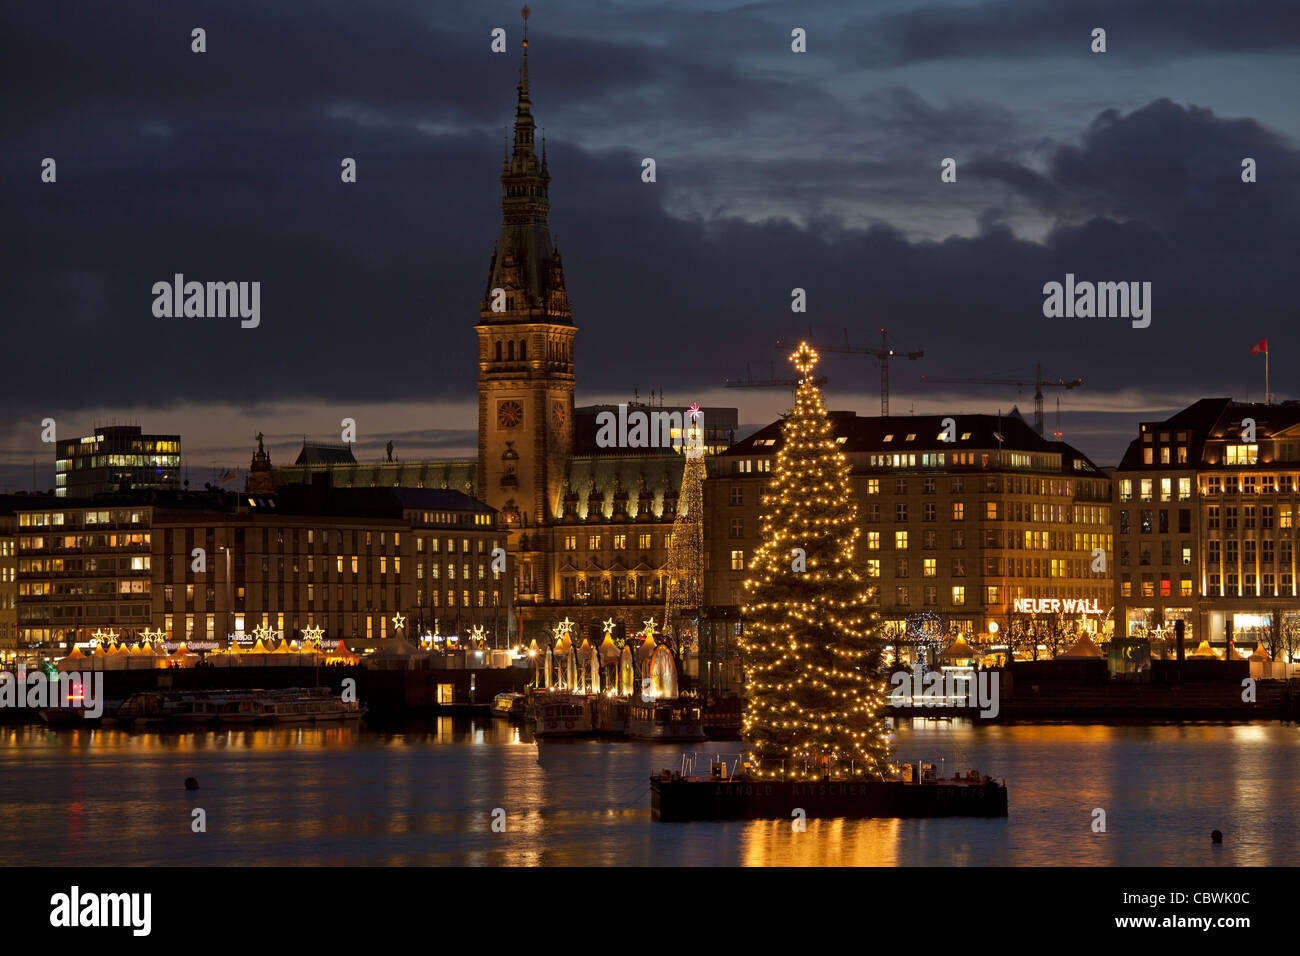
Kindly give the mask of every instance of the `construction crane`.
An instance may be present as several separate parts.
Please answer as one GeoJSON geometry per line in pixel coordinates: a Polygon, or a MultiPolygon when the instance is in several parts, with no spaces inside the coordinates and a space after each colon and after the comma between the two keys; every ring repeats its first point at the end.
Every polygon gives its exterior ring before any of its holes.
{"type": "MultiPolygon", "coordinates": [[[[728,388],[753,388],[776,387],[788,387],[794,390],[800,383],[801,379],[784,379],[776,377],[774,361],[769,364],[771,377],[767,379],[754,379],[748,362],[746,378],[738,380],[724,379],[724,386],[728,388]]],[[[818,387],[825,385],[827,380],[826,376],[815,376],[814,381],[818,387]]]]}
{"type": "MultiPolygon", "coordinates": [[[[880,366],[881,392],[881,415],[886,418],[889,414],[889,370],[891,358],[905,358],[913,361],[924,356],[924,350],[908,352],[895,351],[888,346],[887,329],[880,329],[883,343],[879,349],[864,348],[850,346],[848,339],[848,330],[844,329],[845,343],[841,346],[812,345],[813,348],[820,352],[869,355],[878,359],[880,366]]],[[[778,340],[776,348],[787,347],[778,340]]]]}
{"type": "Polygon", "coordinates": [[[1069,381],[1058,378],[1055,382],[1043,380],[1040,363],[1036,368],[1036,376],[1032,382],[1004,379],[957,378],[946,377],[930,378],[922,375],[922,380],[931,383],[1013,386],[1017,388],[1034,387],[1034,427],[1040,435],[1044,435],[1044,388],[1056,388],[1073,389],[1082,385],[1083,381],[1080,377],[1069,381]]]}

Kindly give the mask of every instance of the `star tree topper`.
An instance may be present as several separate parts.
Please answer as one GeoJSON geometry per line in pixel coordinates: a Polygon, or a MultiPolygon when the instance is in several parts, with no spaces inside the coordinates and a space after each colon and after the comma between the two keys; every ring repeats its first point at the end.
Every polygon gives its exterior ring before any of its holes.
{"type": "Polygon", "coordinates": [[[799,346],[791,355],[791,361],[799,372],[806,378],[819,359],[818,353],[805,342],[801,342],[799,346]]]}

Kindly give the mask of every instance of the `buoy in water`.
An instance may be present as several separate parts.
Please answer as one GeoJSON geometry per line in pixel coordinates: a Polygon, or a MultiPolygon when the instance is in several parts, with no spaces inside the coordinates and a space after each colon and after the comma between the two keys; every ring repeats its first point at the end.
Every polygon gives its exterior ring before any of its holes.
{"type": "Polygon", "coordinates": [[[1222,832],[1216,829],[1211,832],[1211,840],[1213,844],[1222,844],[1223,838],[1222,832]]]}
{"type": "Polygon", "coordinates": [[[199,789],[199,784],[196,778],[192,777],[187,777],[184,782],[185,790],[190,791],[199,789]]]}

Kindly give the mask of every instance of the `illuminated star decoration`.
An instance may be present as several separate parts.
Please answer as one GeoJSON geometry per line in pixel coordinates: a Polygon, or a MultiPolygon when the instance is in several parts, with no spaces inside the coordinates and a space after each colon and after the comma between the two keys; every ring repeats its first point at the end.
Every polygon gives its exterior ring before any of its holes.
{"type": "Polygon", "coordinates": [[[105,633],[102,628],[98,628],[91,634],[97,643],[102,643],[105,637],[105,633]]]}
{"type": "Polygon", "coordinates": [[[605,634],[608,635],[615,629],[616,623],[612,618],[604,621],[603,626],[605,634]]]}
{"type": "Polygon", "coordinates": [[[147,643],[157,640],[161,640],[164,636],[164,631],[161,629],[153,631],[148,628],[146,628],[141,632],[143,640],[147,643]]]}
{"type": "Polygon", "coordinates": [[[393,625],[395,631],[404,629],[406,619],[404,615],[399,613],[394,615],[393,620],[393,625]]]}
{"type": "Polygon", "coordinates": [[[484,640],[486,630],[484,626],[478,625],[471,626],[471,637],[473,641],[480,642],[484,640]]]}
{"type": "Polygon", "coordinates": [[[644,631],[647,638],[653,638],[654,636],[655,622],[653,618],[644,621],[644,631]]]}
{"type": "Polygon", "coordinates": [[[818,353],[805,342],[801,342],[799,346],[791,356],[791,361],[799,372],[806,378],[819,359],[818,353]]]}
{"type": "Polygon", "coordinates": [[[324,635],[324,629],[318,626],[313,625],[304,629],[304,636],[306,640],[319,642],[324,635]]]}
{"type": "Polygon", "coordinates": [[[567,617],[557,625],[555,631],[557,638],[562,636],[567,638],[572,632],[573,622],[567,617]]]}
{"type": "Polygon", "coordinates": [[[255,628],[253,632],[256,639],[264,642],[269,640],[273,632],[267,623],[261,623],[255,628]]]}

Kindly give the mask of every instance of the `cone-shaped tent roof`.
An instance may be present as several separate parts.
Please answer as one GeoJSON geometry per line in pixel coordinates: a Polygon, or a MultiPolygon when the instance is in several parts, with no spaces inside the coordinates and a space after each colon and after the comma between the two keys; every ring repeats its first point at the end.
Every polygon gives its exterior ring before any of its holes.
{"type": "Polygon", "coordinates": [[[563,635],[556,642],[554,648],[554,654],[557,656],[564,654],[568,654],[572,649],[572,645],[568,635],[563,635]]]}
{"type": "Polygon", "coordinates": [[[341,638],[336,647],[332,648],[327,655],[327,659],[333,661],[349,661],[354,662],[358,660],[358,656],[349,650],[341,638]]]}
{"type": "Polygon", "coordinates": [[[71,652],[66,655],[64,659],[83,659],[86,655],[83,654],[80,649],[74,646],[71,652]]]}
{"type": "Polygon", "coordinates": [[[638,661],[648,660],[652,656],[657,645],[655,639],[651,634],[647,634],[644,640],[636,650],[636,657],[638,661]]]}
{"type": "Polygon", "coordinates": [[[1103,657],[1101,650],[1092,640],[1087,633],[1081,635],[1072,647],[1061,656],[1065,658],[1099,658],[1103,657]]]}
{"type": "Polygon", "coordinates": [[[408,658],[421,655],[423,652],[411,644],[403,637],[399,635],[395,635],[383,642],[383,646],[370,657],[371,660],[378,659],[408,658]]]}
{"type": "Polygon", "coordinates": [[[1253,661],[1269,662],[1271,659],[1263,644],[1258,644],[1249,659],[1253,661]]]}
{"type": "Polygon", "coordinates": [[[253,653],[269,653],[267,649],[263,643],[261,638],[259,636],[250,652],[253,653]]]}
{"type": "Polygon", "coordinates": [[[1212,658],[1219,659],[1219,654],[1209,645],[1208,641],[1203,640],[1192,654],[1193,657],[1212,658]]]}
{"type": "Polygon", "coordinates": [[[942,659],[967,659],[974,656],[974,651],[966,641],[959,635],[954,642],[940,654],[942,659]]]}
{"type": "Polygon", "coordinates": [[[602,661],[615,661],[619,659],[621,652],[619,648],[615,643],[610,635],[606,634],[599,647],[599,653],[602,661]]]}

